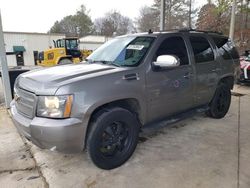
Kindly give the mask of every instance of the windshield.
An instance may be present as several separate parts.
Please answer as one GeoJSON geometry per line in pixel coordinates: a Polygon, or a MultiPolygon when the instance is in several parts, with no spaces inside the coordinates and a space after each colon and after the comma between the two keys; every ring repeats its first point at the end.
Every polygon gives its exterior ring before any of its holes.
{"type": "Polygon", "coordinates": [[[108,62],[112,62],[112,64],[115,64],[119,66],[137,66],[146,54],[152,43],[154,39],[153,37],[144,37],[128,36],[126,37],[122,37],[113,39],[107,42],[100,47],[96,50],[88,57],[88,61],[91,63],[92,62],[101,62],[103,63],[108,62]]]}
{"type": "Polygon", "coordinates": [[[64,48],[65,47],[65,43],[66,43],[66,47],[68,50],[72,50],[76,49],[77,51],[78,47],[78,43],[77,39],[61,39],[57,40],[57,47],[61,48],[60,47],[64,48]]]}
{"type": "Polygon", "coordinates": [[[69,51],[70,50],[78,49],[78,43],[77,39],[66,39],[66,47],[69,51]]]}

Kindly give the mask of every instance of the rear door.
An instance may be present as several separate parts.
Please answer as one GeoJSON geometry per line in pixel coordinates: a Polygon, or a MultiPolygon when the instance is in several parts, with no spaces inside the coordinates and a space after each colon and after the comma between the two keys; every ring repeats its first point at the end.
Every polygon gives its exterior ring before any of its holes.
{"type": "Polygon", "coordinates": [[[206,35],[190,34],[189,39],[193,55],[192,56],[193,61],[195,64],[196,73],[195,82],[195,102],[196,106],[207,104],[212,98],[214,94],[218,81],[218,77],[220,73],[221,69],[220,68],[220,62],[216,60],[216,58],[214,54],[214,50],[215,50],[212,46],[206,35]]]}
{"type": "Polygon", "coordinates": [[[240,65],[239,60],[239,55],[232,41],[226,37],[213,35],[215,36],[211,36],[211,37],[213,40],[217,49],[218,58],[220,59],[221,69],[222,69],[221,72],[222,75],[227,75],[231,76],[229,74],[236,76],[236,80],[238,77],[240,72],[239,65],[240,65]]]}

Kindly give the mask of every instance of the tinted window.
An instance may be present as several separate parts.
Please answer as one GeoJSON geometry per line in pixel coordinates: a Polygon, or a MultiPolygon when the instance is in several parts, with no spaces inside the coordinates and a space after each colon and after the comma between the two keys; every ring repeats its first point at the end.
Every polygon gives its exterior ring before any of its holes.
{"type": "Polygon", "coordinates": [[[223,59],[227,60],[230,59],[238,59],[239,57],[238,53],[236,49],[230,40],[226,38],[218,37],[212,37],[218,49],[218,51],[219,55],[223,57],[223,59]]]}
{"type": "Polygon", "coordinates": [[[166,39],[162,42],[162,43],[157,51],[156,55],[157,57],[161,55],[173,55],[177,56],[180,60],[180,64],[183,65],[188,65],[189,63],[187,51],[184,41],[181,37],[171,37],[166,39]]]}
{"type": "Polygon", "coordinates": [[[190,40],[194,54],[195,62],[198,63],[213,61],[214,60],[214,56],[213,51],[209,43],[206,38],[202,37],[192,37],[194,36],[190,37],[190,40]]]}

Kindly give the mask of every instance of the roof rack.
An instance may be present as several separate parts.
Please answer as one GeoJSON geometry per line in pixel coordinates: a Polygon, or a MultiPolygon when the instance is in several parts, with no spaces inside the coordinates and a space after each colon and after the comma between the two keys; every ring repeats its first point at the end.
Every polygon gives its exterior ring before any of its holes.
{"type": "Polygon", "coordinates": [[[160,31],[161,32],[175,31],[178,32],[198,32],[207,33],[214,34],[223,35],[223,33],[215,31],[205,30],[200,30],[189,28],[183,28],[181,29],[172,29],[160,31]]]}
{"type": "Polygon", "coordinates": [[[183,28],[185,29],[180,29],[177,31],[182,32],[193,32],[191,31],[195,32],[210,33],[212,33],[222,35],[223,33],[215,31],[207,30],[200,30],[189,28],[183,28]]]}

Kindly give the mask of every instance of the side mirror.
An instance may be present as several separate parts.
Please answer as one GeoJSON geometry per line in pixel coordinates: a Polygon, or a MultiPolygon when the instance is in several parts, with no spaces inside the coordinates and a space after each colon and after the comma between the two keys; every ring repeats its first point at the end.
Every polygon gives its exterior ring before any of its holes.
{"type": "Polygon", "coordinates": [[[172,68],[180,66],[180,60],[177,56],[171,55],[160,55],[162,56],[158,56],[156,61],[152,63],[154,64],[153,65],[157,68],[163,69],[172,68]]]}

